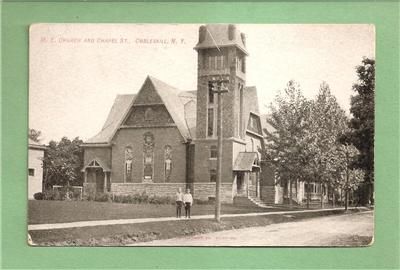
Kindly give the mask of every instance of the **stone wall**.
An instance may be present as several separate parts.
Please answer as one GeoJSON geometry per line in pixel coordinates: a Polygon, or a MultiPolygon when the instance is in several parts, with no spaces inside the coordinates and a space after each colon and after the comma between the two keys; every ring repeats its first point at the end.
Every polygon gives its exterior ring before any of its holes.
{"type": "MultiPolygon", "coordinates": [[[[215,187],[215,183],[193,183],[193,195],[195,199],[203,200],[207,200],[210,198],[215,198],[215,192],[216,194],[215,187]]],[[[233,200],[232,183],[222,183],[221,186],[221,202],[226,203],[233,203],[233,200]]]]}
{"type": "Polygon", "coordinates": [[[175,197],[178,188],[182,188],[182,192],[184,192],[186,188],[186,183],[111,183],[111,192],[116,195],[127,195],[140,194],[144,192],[149,195],[160,196],[175,197]]]}
{"type": "MultiPolygon", "coordinates": [[[[181,187],[183,192],[187,187],[185,183],[111,183],[111,193],[118,195],[127,195],[140,194],[144,192],[149,195],[162,196],[174,197],[178,188],[181,187]]],[[[192,192],[194,200],[195,199],[207,201],[210,198],[215,198],[215,183],[192,183],[190,188],[192,192]]],[[[221,202],[226,203],[233,203],[232,188],[232,184],[222,183],[221,186],[221,202]]]]}

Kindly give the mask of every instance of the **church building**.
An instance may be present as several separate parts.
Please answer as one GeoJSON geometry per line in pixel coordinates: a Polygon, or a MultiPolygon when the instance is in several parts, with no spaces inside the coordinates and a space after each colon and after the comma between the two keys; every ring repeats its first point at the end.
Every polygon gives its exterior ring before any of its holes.
{"type": "Polygon", "coordinates": [[[198,56],[197,81],[197,91],[180,90],[151,76],[147,77],[137,94],[118,95],[100,132],[84,143],[84,182],[85,192],[110,192],[114,194],[138,194],[145,192],[150,195],[165,196],[173,196],[178,188],[190,188],[196,200],[209,200],[215,198],[215,184],[217,176],[217,123],[218,97],[213,91],[216,82],[223,80],[229,92],[223,94],[222,111],[223,140],[221,201],[229,203],[240,197],[272,203],[276,202],[276,189],[273,172],[261,160],[261,153],[265,147],[256,87],[246,85],[246,59],[248,55],[245,36],[235,25],[203,25],[199,29],[199,39],[194,48],[198,56]]]}

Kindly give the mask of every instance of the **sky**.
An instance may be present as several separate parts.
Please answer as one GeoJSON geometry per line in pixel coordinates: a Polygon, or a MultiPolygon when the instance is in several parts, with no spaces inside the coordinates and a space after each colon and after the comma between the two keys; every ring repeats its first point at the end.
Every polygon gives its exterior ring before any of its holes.
{"type": "MultiPolygon", "coordinates": [[[[133,94],[138,92],[147,76],[151,75],[181,90],[197,90],[197,53],[193,48],[198,40],[199,24],[36,24],[30,27],[29,63],[29,127],[42,131],[41,143],[47,143],[51,140],[59,141],[64,135],[71,139],[78,137],[85,140],[97,134],[101,129],[117,94],[133,94]]],[[[238,26],[239,30],[246,34],[246,46],[249,53],[246,66],[246,86],[257,86],[261,113],[268,113],[268,107],[280,90],[284,89],[289,80],[295,80],[300,84],[303,94],[308,98],[314,98],[322,81],[327,82],[342,108],[349,113],[350,97],[355,94],[352,90],[352,85],[358,80],[354,68],[360,64],[363,57],[375,57],[375,30],[373,25],[362,24],[320,25],[281,25],[245,24],[238,26]]]]}

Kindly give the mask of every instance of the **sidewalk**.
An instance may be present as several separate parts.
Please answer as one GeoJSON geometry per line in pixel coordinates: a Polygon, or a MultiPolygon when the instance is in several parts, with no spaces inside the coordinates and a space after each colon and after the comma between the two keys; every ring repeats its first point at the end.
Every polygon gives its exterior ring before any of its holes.
{"type": "MultiPolygon", "coordinates": [[[[176,221],[180,222],[188,219],[183,218],[181,220],[174,217],[161,217],[159,218],[148,218],[128,219],[106,220],[83,221],[63,223],[44,224],[40,224],[28,225],[28,231],[47,230],[59,229],[76,228],[82,227],[101,226],[114,225],[131,224],[146,223],[153,222],[176,221]]],[[[264,212],[240,214],[227,214],[221,215],[222,218],[233,217],[258,216],[277,215],[288,215],[296,213],[315,212],[320,212],[340,210],[344,210],[344,208],[331,208],[327,209],[300,210],[273,212],[264,212]]],[[[196,216],[192,216],[190,220],[207,219],[213,219],[215,215],[200,215],[196,216]]],[[[361,207],[358,208],[361,209],[361,207]]]]}

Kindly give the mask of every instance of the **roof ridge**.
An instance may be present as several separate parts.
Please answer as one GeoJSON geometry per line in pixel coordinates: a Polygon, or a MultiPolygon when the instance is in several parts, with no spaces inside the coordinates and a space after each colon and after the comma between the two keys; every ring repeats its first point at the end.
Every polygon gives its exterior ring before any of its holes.
{"type": "Polygon", "coordinates": [[[168,84],[152,76],[148,75],[145,81],[149,80],[152,85],[153,85],[154,89],[159,96],[163,102],[167,110],[168,111],[185,141],[192,136],[190,134],[189,129],[186,122],[184,112],[184,104],[181,99],[179,95],[182,90],[168,84]]]}

